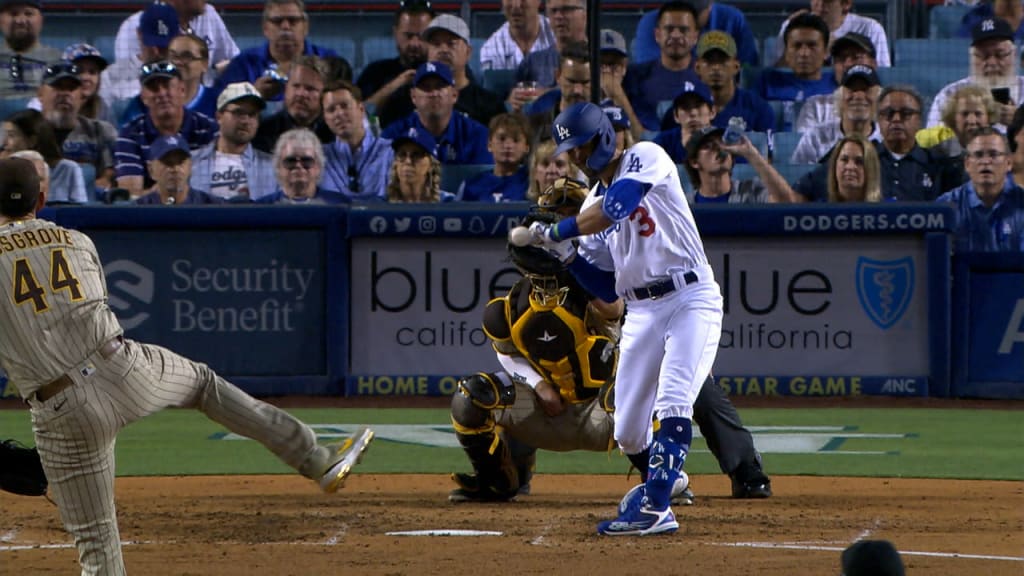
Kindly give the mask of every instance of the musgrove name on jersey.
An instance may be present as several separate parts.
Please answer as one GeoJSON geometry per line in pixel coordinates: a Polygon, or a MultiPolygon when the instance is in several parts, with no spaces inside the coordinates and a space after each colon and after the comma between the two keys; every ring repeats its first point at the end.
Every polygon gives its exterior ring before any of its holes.
{"type": "Polygon", "coordinates": [[[74,245],[71,236],[68,230],[58,228],[51,230],[47,229],[19,231],[4,235],[0,235],[0,253],[7,252],[13,252],[22,249],[48,245],[74,245]]]}

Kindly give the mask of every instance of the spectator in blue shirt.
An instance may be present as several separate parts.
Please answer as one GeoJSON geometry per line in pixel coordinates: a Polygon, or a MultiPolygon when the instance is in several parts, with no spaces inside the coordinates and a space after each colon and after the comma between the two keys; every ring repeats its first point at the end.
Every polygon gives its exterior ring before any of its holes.
{"type": "MultiPolygon", "coordinates": [[[[555,83],[555,74],[561,52],[568,44],[576,42],[587,42],[587,3],[582,0],[547,0],[546,11],[555,40],[555,45],[547,49],[528,53],[518,67],[516,73],[516,82],[535,82],[538,87],[543,88],[552,87],[555,83]]],[[[527,96],[517,89],[511,92],[508,101],[512,111],[519,111],[526,102],[527,96]]]]}
{"type": "Polygon", "coordinates": [[[488,134],[486,127],[460,113],[454,111],[457,94],[450,69],[441,62],[428,62],[418,67],[411,94],[416,111],[403,119],[392,123],[382,132],[382,136],[393,140],[398,136],[407,133],[409,128],[414,128],[432,136],[436,143],[435,155],[442,164],[493,164],[493,157],[487,149],[488,134]]]}
{"type": "Polygon", "coordinates": [[[248,83],[238,83],[227,86],[219,96],[217,118],[220,130],[217,139],[194,152],[192,156],[193,169],[191,183],[194,188],[205,191],[216,197],[233,202],[249,202],[271,194],[275,191],[274,170],[271,154],[253,148],[251,143],[257,132],[261,112],[265,107],[265,103],[254,86],[248,83]]]}
{"type": "Polygon", "coordinates": [[[300,55],[311,55],[319,57],[337,56],[335,51],[315,45],[308,41],[309,19],[302,0],[267,0],[263,11],[262,22],[263,33],[267,40],[266,45],[248,48],[233,58],[219,79],[219,89],[236,82],[251,82],[267,102],[277,102],[281,100],[292,63],[300,55]]]}
{"type": "Polygon", "coordinates": [[[966,146],[965,169],[970,178],[969,182],[947,192],[938,198],[938,202],[952,202],[956,210],[955,249],[960,252],[975,252],[1024,251],[1024,190],[1006,178],[1012,166],[1005,136],[989,127],[976,130],[969,135],[966,146]]]}
{"type": "Polygon", "coordinates": [[[136,199],[134,203],[142,205],[175,205],[216,204],[222,200],[212,196],[205,192],[192,188],[190,184],[191,169],[192,165],[189,145],[180,135],[162,136],[153,141],[147,152],[147,167],[155,182],[151,190],[136,199]]]}
{"type": "MultiPolygon", "coordinates": [[[[725,129],[731,117],[743,117],[748,131],[765,132],[774,129],[775,116],[770,106],[752,91],[737,87],[736,80],[740,67],[735,40],[722,31],[711,31],[703,33],[697,44],[697,59],[695,70],[699,77],[710,89],[717,112],[712,120],[712,125],[725,129]]],[[[663,130],[670,125],[671,119],[667,114],[662,123],[663,130]]]]}
{"type": "Polygon", "coordinates": [[[831,94],[837,87],[835,79],[831,74],[824,74],[823,69],[829,43],[830,34],[827,24],[819,17],[810,13],[804,13],[792,19],[784,34],[784,39],[786,58],[792,69],[767,69],[760,76],[757,83],[757,93],[765,100],[784,101],[784,117],[782,129],[787,131],[791,129],[797,112],[795,105],[811,96],[819,94],[831,94]]]}
{"type": "Polygon", "coordinates": [[[143,189],[151,184],[143,159],[148,157],[147,152],[149,145],[160,136],[180,135],[193,151],[207,144],[215,138],[219,127],[214,120],[200,113],[184,109],[185,93],[179,70],[172,63],[164,61],[143,65],[141,69],[142,99],[147,109],[147,114],[135,119],[121,129],[115,147],[115,173],[118,187],[128,190],[133,198],[139,195],[143,189]]]}
{"type": "Polygon", "coordinates": [[[963,38],[971,38],[974,28],[983,21],[990,18],[1001,18],[1011,25],[1011,30],[1015,30],[1014,36],[1015,42],[1019,44],[1024,43],[1024,4],[1019,0],[992,0],[979,3],[963,16],[957,36],[963,38]]]}
{"type": "Polygon", "coordinates": [[[386,199],[387,174],[394,158],[390,140],[376,136],[368,127],[362,94],[358,87],[348,82],[336,82],[325,89],[322,100],[325,122],[336,137],[334,142],[324,145],[325,164],[322,187],[342,194],[359,201],[382,201],[386,199]]]}
{"type": "Polygon", "coordinates": [[[687,146],[694,134],[711,125],[715,112],[712,96],[709,88],[699,80],[695,82],[687,83],[673,101],[672,106],[672,112],[677,126],[661,132],[655,137],[654,142],[661,146],[677,164],[684,164],[688,155],[687,146]]]}
{"type": "Polygon", "coordinates": [[[322,146],[317,136],[307,128],[297,128],[288,131],[281,135],[274,148],[273,159],[278,187],[274,194],[259,199],[257,203],[270,204],[332,205],[350,203],[349,197],[336,192],[323,189],[320,185],[325,161],[322,146]]]}
{"type": "MultiPolygon", "coordinates": [[[[738,47],[738,58],[744,65],[759,66],[757,41],[743,14],[739,9],[729,5],[709,0],[695,0],[691,2],[699,14],[697,21],[701,32],[713,30],[723,31],[735,39],[738,47]]],[[[660,57],[660,49],[654,39],[654,30],[657,25],[657,11],[652,11],[645,14],[640,20],[637,26],[635,41],[633,45],[633,60],[638,63],[656,60],[660,57]]]]}
{"type": "Polygon", "coordinates": [[[674,0],[661,5],[654,36],[661,49],[660,59],[652,61],[630,65],[623,81],[624,89],[645,130],[656,131],[662,126],[657,111],[659,102],[671,100],[680,92],[686,83],[700,81],[692,67],[694,61],[692,51],[698,39],[697,11],[690,4],[674,0]]]}
{"type": "Polygon", "coordinates": [[[531,127],[531,141],[549,137],[551,124],[560,111],[576,103],[589,101],[591,88],[591,73],[589,49],[585,43],[572,43],[563,48],[556,76],[556,88],[546,92],[534,101],[524,107],[523,113],[529,118],[531,127]]]}
{"type": "Polygon", "coordinates": [[[529,171],[525,163],[529,153],[529,124],[523,116],[515,114],[500,114],[489,123],[489,134],[488,147],[495,160],[494,171],[482,173],[469,179],[464,182],[457,196],[464,201],[491,202],[518,202],[527,200],[526,196],[529,185],[529,171]]]}
{"type": "Polygon", "coordinates": [[[455,194],[441,189],[441,165],[435,154],[437,146],[432,136],[421,128],[410,127],[403,133],[396,135],[392,141],[395,157],[389,176],[387,191],[387,199],[389,203],[426,203],[449,202],[455,200],[455,194]]]}

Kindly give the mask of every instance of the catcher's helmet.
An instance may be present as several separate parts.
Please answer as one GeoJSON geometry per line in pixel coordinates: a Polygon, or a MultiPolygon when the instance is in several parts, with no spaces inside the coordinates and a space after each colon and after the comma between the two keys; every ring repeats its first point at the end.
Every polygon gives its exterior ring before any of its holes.
{"type": "Polygon", "coordinates": [[[561,177],[557,179],[540,194],[537,201],[537,206],[541,211],[562,213],[564,208],[566,213],[571,212],[570,216],[578,213],[588,193],[587,187],[583,182],[567,177],[561,177]]]}
{"type": "Polygon", "coordinates": [[[611,161],[616,149],[616,139],[614,130],[610,121],[602,108],[592,103],[587,102],[572,105],[557,116],[552,126],[552,136],[557,145],[554,155],[558,155],[595,140],[595,148],[586,162],[586,167],[595,172],[599,172],[611,161]]]}

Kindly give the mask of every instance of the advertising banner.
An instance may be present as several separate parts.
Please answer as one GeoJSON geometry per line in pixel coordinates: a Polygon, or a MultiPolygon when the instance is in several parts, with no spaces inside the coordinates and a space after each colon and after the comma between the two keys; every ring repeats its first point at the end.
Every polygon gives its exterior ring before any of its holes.
{"type": "Polygon", "coordinates": [[[1018,383],[1018,397],[1024,396],[1024,273],[1020,272],[972,274],[970,287],[969,366],[968,380],[972,383],[1018,383]]]}

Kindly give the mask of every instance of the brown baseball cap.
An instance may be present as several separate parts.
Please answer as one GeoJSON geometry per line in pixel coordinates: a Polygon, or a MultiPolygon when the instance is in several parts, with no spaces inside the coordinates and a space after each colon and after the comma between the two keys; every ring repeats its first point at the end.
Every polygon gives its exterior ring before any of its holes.
{"type": "Polygon", "coordinates": [[[698,58],[702,58],[709,52],[716,50],[721,51],[731,58],[736,58],[738,51],[734,38],[729,34],[725,32],[717,30],[711,30],[701,35],[696,48],[698,58]]]}
{"type": "Polygon", "coordinates": [[[35,208],[40,191],[39,177],[34,165],[31,161],[21,158],[9,158],[0,160],[0,214],[9,217],[19,217],[31,213],[35,208]]]}

